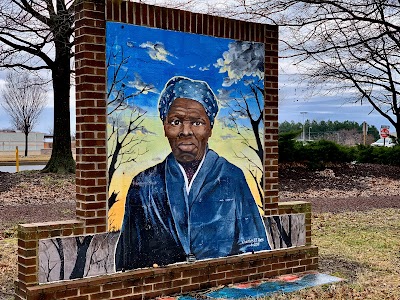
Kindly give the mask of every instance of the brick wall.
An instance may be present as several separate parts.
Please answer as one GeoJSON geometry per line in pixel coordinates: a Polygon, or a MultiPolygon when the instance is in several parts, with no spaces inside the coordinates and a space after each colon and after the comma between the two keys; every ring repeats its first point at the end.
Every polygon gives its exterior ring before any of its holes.
{"type": "Polygon", "coordinates": [[[19,226],[18,247],[18,279],[16,283],[16,299],[146,299],[158,296],[214,287],[223,284],[267,278],[279,275],[316,269],[318,265],[318,249],[311,246],[311,217],[309,204],[302,202],[278,204],[278,28],[275,26],[251,23],[235,20],[123,1],[99,0],[76,0],[75,58],[76,66],[76,112],[77,120],[76,137],[77,168],[76,175],[76,212],[77,220],[23,225],[19,226]],[[266,215],[297,213],[306,213],[306,228],[307,246],[192,263],[184,263],[163,268],[147,269],[58,283],[38,285],[38,243],[41,238],[82,234],[102,233],[107,231],[107,207],[106,96],[105,27],[106,21],[126,22],[131,24],[168,29],[248,41],[261,42],[265,43],[265,164],[265,201],[264,210],[266,215]]]}
{"type": "Polygon", "coordinates": [[[43,223],[36,223],[19,225],[18,230],[18,275],[15,287],[15,299],[29,299],[27,289],[30,287],[37,286],[39,281],[38,278],[38,249],[39,239],[51,238],[53,237],[77,235],[84,233],[84,223],[78,220],[72,220],[70,221],[51,222],[43,223]]]}
{"type": "Polygon", "coordinates": [[[76,131],[77,145],[77,170],[76,174],[77,196],[77,218],[85,221],[85,233],[96,233],[105,232],[107,227],[107,184],[106,180],[107,168],[106,143],[106,124],[105,47],[105,21],[128,22],[132,24],[174,30],[180,30],[192,33],[204,34],[233,39],[261,42],[265,43],[265,133],[264,137],[265,145],[265,187],[264,211],[266,215],[277,214],[278,192],[278,39],[278,30],[277,26],[252,23],[188,12],[123,1],[107,1],[106,8],[101,1],[89,0],[77,2],[76,11],[76,83],[77,87],[76,96],[76,103],[77,127],[76,131]]]}
{"type": "Polygon", "coordinates": [[[28,287],[30,300],[51,299],[57,300],[66,299],[72,300],[107,299],[149,299],[161,296],[186,293],[195,290],[201,290],[234,283],[241,282],[260,280],[280,275],[315,270],[318,266],[318,252],[316,247],[300,247],[290,249],[218,259],[194,263],[185,263],[165,268],[158,268],[139,270],[70,282],[28,287]]]}
{"type": "MultiPolygon", "coordinates": [[[[139,270],[65,282],[38,285],[38,249],[39,239],[80,235],[84,233],[84,222],[72,220],[66,221],[19,225],[18,236],[18,279],[16,283],[16,294],[15,299],[70,299],[146,299],[173,294],[179,294],[239,282],[260,280],[280,275],[316,270],[318,266],[318,248],[311,246],[309,241],[306,246],[260,253],[243,255],[193,263],[183,263],[167,267],[139,270]]],[[[306,213],[306,223],[310,222],[310,204],[306,202],[287,202],[279,205],[280,214],[306,213]]],[[[306,237],[310,238],[311,231],[307,228],[306,237]]]]}

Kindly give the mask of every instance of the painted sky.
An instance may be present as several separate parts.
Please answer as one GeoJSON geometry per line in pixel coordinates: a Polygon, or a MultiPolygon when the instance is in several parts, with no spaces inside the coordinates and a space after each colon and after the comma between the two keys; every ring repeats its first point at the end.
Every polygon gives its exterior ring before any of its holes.
{"type": "Polygon", "coordinates": [[[171,77],[179,75],[198,80],[205,80],[217,96],[221,107],[218,116],[219,120],[228,116],[228,110],[224,104],[232,98],[241,98],[240,92],[247,91],[246,80],[255,80],[263,76],[260,72],[246,76],[233,62],[229,65],[222,64],[223,55],[242,56],[246,49],[239,49],[232,45],[233,40],[157,29],[112,22],[107,22],[107,51],[112,51],[117,54],[122,52],[124,57],[128,58],[128,63],[124,66],[129,70],[126,81],[132,92],[140,90],[146,85],[151,86],[150,90],[134,98],[134,105],[138,106],[147,111],[147,115],[158,116],[157,106],[159,94],[171,77]],[[234,72],[237,78],[233,74],[234,72]]]}

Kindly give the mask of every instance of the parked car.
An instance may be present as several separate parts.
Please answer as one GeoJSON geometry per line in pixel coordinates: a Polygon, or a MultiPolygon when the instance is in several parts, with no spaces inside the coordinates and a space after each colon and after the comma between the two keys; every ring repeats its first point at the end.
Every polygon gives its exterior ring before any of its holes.
{"type": "Polygon", "coordinates": [[[395,146],[395,145],[394,141],[390,138],[385,138],[387,139],[380,138],[380,139],[371,144],[371,146],[376,146],[380,147],[384,146],[387,147],[391,147],[395,146]]]}

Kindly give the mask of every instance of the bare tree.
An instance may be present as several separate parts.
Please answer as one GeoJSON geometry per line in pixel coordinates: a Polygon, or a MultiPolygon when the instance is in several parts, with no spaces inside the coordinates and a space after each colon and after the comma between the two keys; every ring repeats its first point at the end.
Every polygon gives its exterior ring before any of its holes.
{"type": "MultiPolygon", "coordinates": [[[[45,241],[41,240],[42,241],[39,241],[40,252],[39,273],[39,279],[41,283],[46,282],[51,282],[53,279],[52,271],[55,270],[58,265],[59,262],[52,259],[52,252],[49,244],[45,241]]],[[[56,247],[57,247],[54,241],[52,240],[51,239],[51,244],[56,247]]],[[[63,258],[65,257],[61,256],[60,257],[60,263],[63,258]]],[[[61,279],[61,274],[59,274],[59,275],[61,279]]],[[[57,253],[60,255],[60,252],[57,253]]]]}
{"type": "Polygon", "coordinates": [[[348,99],[362,104],[366,101],[394,127],[400,137],[400,54],[400,2],[393,0],[339,0],[335,1],[325,0],[285,0],[249,1],[239,0],[248,17],[267,20],[282,26],[282,44],[285,55],[294,58],[294,63],[301,67],[302,78],[307,80],[310,88],[318,88],[327,93],[342,96],[351,93],[348,99]]]}
{"type": "Polygon", "coordinates": [[[237,41],[229,44],[229,49],[225,52],[215,65],[220,68],[220,72],[226,73],[223,84],[226,89],[219,90],[219,100],[223,106],[227,106],[230,110],[230,116],[228,122],[230,125],[240,137],[243,144],[255,154],[257,158],[255,159],[244,153],[236,153],[237,157],[247,161],[249,166],[248,170],[253,179],[256,184],[258,193],[262,204],[264,203],[263,184],[264,179],[263,175],[264,173],[263,168],[264,152],[260,129],[262,129],[263,122],[264,100],[263,96],[264,90],[263,86],[264,70],[264,56],[265,54],[263,45],[259,43],[237,41]],[[235,84],[239,81],[244,81],[246,88],[236,89],[235,84]],[[229,95],[235,90],[240,97],[233,98],[229,95]]]}
{"type": "Polygon", "coordinates": [[[242,97],[237,99],[232,99],[231,104],[229,106],[231,110],[230,115],[230,120],[236,133],[240,136],[243,144],[244,144],[255,153],[258,159],[255,161],[243,153],[236,153],[236,156],[247,161],[249,166],[248,170],[253,179],[256,184],[257,190],[262,203],[264,203],[263,184],[264,179],[263,172],[263,167],[264,152],[260,129],[263,121],[263,107],[264,109],[263,100],[264,102],[262,84],[252,82],[248,85],[251,92],[250,94],[245,94],[242,92],[242,97]],[[246,118],[250,123],[250,127],[242,124],[239,121],[240,118],[246,118]],[[252,133],[249,137],[248,132],[252,133]],[[258,174],[262,176],[259,178],[258,174]]]}
{"type": "Polygon", "coordinates": [[[54,94],[54,134],[52,154],[50,159],[44,170],[50,172],[75,172],[75,162],[72,156],[70,128],[70,104],[69,106],[71,65],[74,26],[73,25],[74,15],[73,8],[74,0],[10,0],[0,2],[0,68],[18,68],[38,72],[44,70],[50,72],[54,94]]]}
{"type": "Polygon", "coordinates": [[[88,236],[80,237],[75,237],[76,245],[77,256],[74,267],[71,274],[70,275],[69,279],[83,278],[85,266],[86,265],[87,253],[89,247],[92,240],[94,236],[92,235],[86,235],[88,236]]]}
{"type": "Polygon", "coordinates": [[[45,90],[42,87],[42,83],[35,78],[30,77],[27,73],[21,74],[14,72],[10,72],[7,76],[4,90],[2,91],[3,97],[2,106],[9,115],[13,124],[14,128],[23,132],[25,136],[25,156],[28,156],[28,138],[29,134],[37,123],[39,117],[47,102],[47,98],[45,90]]]}
{"type": "Polygon", "coordinates": [[[60,259],[60,269],[59,278],[60,280],[64,280],[65,267],[65,263],[64,250],[61,238],[56,238],[50,240],[56,249],[60,259]]]}
{"type": "MultiPolygon", "coordinates": [[[[149,133],[142,124],[146,111],[145,111],[134,105],[134,98],[141,94],[150,92],[154,90],[154,85],[143,83],[137,73],[133,82],[134,88],[128,86],[127,70],[126,65],[130,59],[124,55],[123,50],[118,47],[118,51],[111,51],[108,57],[107,66],[107,72],[110,82],[107,95],[108,101],[108,185],[109,188],[116,170],[122,165],[133,162],[141,155],[148,151],[142,146],[145,139],[134,134],[140,132],[144,134],[149,133]]],[[[116,201],[119,191],[112,191],[107,202],[110,209],[116,201]]]]}

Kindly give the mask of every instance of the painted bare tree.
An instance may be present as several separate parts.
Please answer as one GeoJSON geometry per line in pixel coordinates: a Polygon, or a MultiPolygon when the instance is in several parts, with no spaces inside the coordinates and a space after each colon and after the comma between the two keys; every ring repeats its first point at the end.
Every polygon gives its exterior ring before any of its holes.
{"type": "MultiPolygon", "coordinates": [[[[115,44],[108,55],[107,67],[108,81],[109,79],[107,96],[108,102],[108,188],[114,177],[115,172],[121,165],[134,162],[141,155],[148,151],[142,146],[145,141],[144,137],[138,137],[137,132],[143,133],[144,135],[148,133],[146,129],[142,124],[146,112],[134,104],[134,98],[141,94],[146,94],[150,92],[155,92],[154,86],[143,82],[137,73],[133,80],[129,80],[127,64],[129,60],[129,57],[124,56],[123,50],[115,44]]],[[[111,208],[116,201],[119,191],[112,191],[108,200],[108,207],[111,208]]]]}
{"type": "Polygon", "coordinates": [[[82,236],[47,239],[39,241],[39,279],[40,283],[50,282],[68,279],[73,279],[113,273],[115,270],[114,263],[115,249],[117,241],[119,237],[119,232],[110,232],[101,234],[82,236]]]}
{"type": "Polygon", "coordinates": [[[227,89],[219,90],[219,99],[223,106],[229,107],[230,111],[230,117],[228,121],[235,131],[241,138],[242,143],[244,144],[256,154],[257,160],[253,160],[247,155],[243,153],[236,153],[237,156],[248,161],[248,169],[252,177],[256,184],[260,198],[263,205],[263,164],[264,154],[263,143],[260,130],[263,123],[263,119],[264,99],[263,95],[264,61],[264,44],[247,42],[236,41],[229,44],[229,50],[223,53],[223,57],[218,60],[215,66],[219,68],[221,73],[227,73],[223,85],[227,89]],[[230,89],[235,83],[245,79],[248,90],[244,91],[239,91],[241,97],[232,98],[230,89]],[[247,119],[248,123],[243,123],[242,119],[247,119]]]}
{"type": "Polygon", "coordinates": [[[272,250],[292,247],[301,246],[305,245],[305,214],[290,214],[288,215],[270,216],[266,217],[264,221],[266,226],[268,239],[272,250]]]}
{"type": "Polygon", "coordinates": [[[50,159],[44,170],[50,172],[75,172],[75,162],[72,156],[71,147],[70,120],[70,87],[71,65],[74,25],[74,0],[10,0],[8,1],[0,1],[0,68],[17,68],[34,72],[38,71],[48,71],[51,75],[54,98],[54,132],[52,154],[50,159]]]}
{"type": "Polygon", "coordinates": [[[85,273],[84,277],[113,273],[115,269],[114,263],[115,249],[117,241],[119,237],[119,231],[117,232],[110,232],[103,234],[99,234],[94,236],[88,251],[86,262],[85,273]]]}
{"type": "Polygon", "coordinates": [[[93,235],[87,235],[89,236],[79,237],[75,237],[76,246],[76,250],[77,256],[74,267],[70,276],[69,279],[83,278],[85,266],[86,265],[87,253],[90,244],[93,238],[93,235]]]}
{"type": "Polygon", "coordinates": [[[24,155],[28,157],[28,138],[30,133],[37,124],[39,117],[47,103],[47,97],[46,92],[43,88],[43,83],[36,77],[31,77],[26,71],[25,73],[9,72],[6,77],[5,83],[5,87],[2,91],[2,100],[1,105],[10,117],[14,128],[21,131],[25,136],[25,151],[24,155]]]}
{"type": "Polygon", "coordinates": [[[58,237],[57,241],[51,240],[49,244],[48,241],[39,241],[39,280],[41,283],[46,282],[51,282],[55,278],[62,280],[64,279],[64,255],[63,250],[63,246],[60,239],[58,237]],[[51,250],[55,247],[57,251],[59,260],[53,258],[54,251],[51,250]],[[59,276],[57,278],[53,273],[58,267],[60,266],[59,276]]]}

